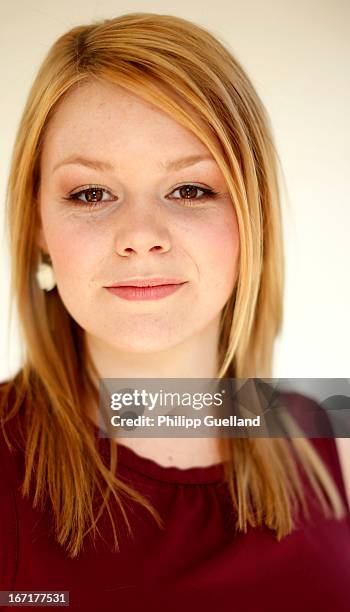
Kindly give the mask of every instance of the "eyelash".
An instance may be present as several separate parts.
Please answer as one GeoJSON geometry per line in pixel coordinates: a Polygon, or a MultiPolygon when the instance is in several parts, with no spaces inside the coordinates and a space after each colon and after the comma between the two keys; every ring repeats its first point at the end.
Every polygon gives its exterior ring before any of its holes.
{"type": "MultiPolygon", "coordinates": [[[[63,199],[73,202],[73,206],[79,206],[92,209],[99,208],[109,200],[95,202],[85,202],[77,198],[85,193],[90,191],[97,190],[101,191],[105,193],[110,193],[107,189],[103,188],[98,185],[89,185],[89,186],[79,191],[72,194],[68,197],[63,199]]],[[[174,199],[184,202],[188,206],[195,206],[195,202],[203,199],[210,198],[214,198],[220,195],[219,192],[215,192],[214,190],[208,188],[200,187],[194,184],[183,184],[178,187],[171,192],[172,193],[186,187],[192,187],[203,192],[203,195],[197,198],[176,198],[174,199]]]]}

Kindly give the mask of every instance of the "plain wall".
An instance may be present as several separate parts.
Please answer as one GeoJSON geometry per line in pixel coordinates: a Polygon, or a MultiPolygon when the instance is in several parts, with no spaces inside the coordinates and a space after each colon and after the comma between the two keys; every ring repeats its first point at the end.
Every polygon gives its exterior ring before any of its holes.
{"type": "Polygon", "coordinates": [[[349,113],[350,5],[346,0],[236,1],[171,1],[65,0],[56,3],[45,0],[13,0],[2,4],[0,11],[1,24],[0,59],[2,80],[1,97],[1,165],[0,170],[1,234],[1,258],[0,379],[4,380],[19,368],[21,356],[21,345],[15,316],[13,328],[9,328],[9,260],[4,221],[6,183],[11,152],[17,127],[30,85],[43,58],[56,38],[75,25],[136,11],[178,15],[207,28],[223,42],[243,65],[269,113],[286,183],[282,188],[286,265],[285,309],[283,330],[276,343],[273,376],[278,377],[349,377],[350,309],[349,265],[350,261],[349,230],[350,220],[349,197],[349,113]]]}

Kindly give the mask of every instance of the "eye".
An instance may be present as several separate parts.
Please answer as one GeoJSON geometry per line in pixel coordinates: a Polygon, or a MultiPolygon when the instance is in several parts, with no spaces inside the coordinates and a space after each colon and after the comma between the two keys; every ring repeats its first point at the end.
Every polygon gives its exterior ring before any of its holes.
{"type": "Polygon", "coordinates": [[[108,201],[113,201],[116,199],[109,191],[102,187],[97,185],[91,185],[83,189],[80,189],[78,192],[72,193],[69,197],[64,199],[72,201],[77,205],[89,208],[96,208],[108,201]],[[104,198],[105,195],[112,196],[104,198]]]}
{"type": "Polygon", "coordinates": [[[185,184],[175,189],[172,193],[179,192],[182,194],[179,198],[172,198],[172,199],[184,201],[186,205],[193,206],[196,201],[217,197],[219,193],[212,190],[213,189],[201,187],[193,184],[185,184]],[[199,197],[195,197],[199,190],[203,193],[199,197]]]}

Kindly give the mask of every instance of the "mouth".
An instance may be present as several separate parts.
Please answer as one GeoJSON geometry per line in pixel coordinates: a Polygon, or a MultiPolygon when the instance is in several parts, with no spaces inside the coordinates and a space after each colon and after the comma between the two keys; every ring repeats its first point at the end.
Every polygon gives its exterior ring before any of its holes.
{"type": "Polygon", "coordinates": [[[127,287],[142,287],[140,288],[149,287],[153,287],[173,285],[179,285],[183,284],[188,281],[182,281],[178,279],[170,278],[140,278],[138,279],[128,279],[116,282],[106,287],[106,288],[127,287]]]}
{"type": "Polygon", "coordinates": [[[121,284],[107,287],[108,292],[120,298],[131,301],[158,300],[170,295],[179,290],[187,284],[187,281],[181,282],[177,281],[171,283],[162,281],[152,285],[146,284],[141,285],[129,284],[132,282],[128,280],[128,284],[122,285],[121,284]]]}

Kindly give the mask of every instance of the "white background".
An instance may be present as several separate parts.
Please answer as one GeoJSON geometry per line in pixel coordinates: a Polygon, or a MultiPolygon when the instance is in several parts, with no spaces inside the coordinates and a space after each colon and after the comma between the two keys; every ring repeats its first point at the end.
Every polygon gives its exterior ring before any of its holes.
{"type": "Polygon", "coordinates": [[[15,317],[13,328],[9,328],[9,261],[4,220],[6,184],[11,151],[18,123],[30,85],[43,58],[56,38],[75,25],[135,11],[179,15],[207,28],[231,50],[246,70],[269,113],[285,179],[282,202],[287,266],[284,325],[276,346],[273,376],[278,377],[346,377],[350,375],[349,359],[350,337],[349,309],[350,299],[349,276],[350,253],[349,166],[349,113],[350,3],[346,0],[293,0],[289,1],[217,0],[168,1],[68,0],[13,0],[3,3],[0,11],[1,127],[0,187],[1,235],[0,281],[1,301],[0,336],[0,379],[4,380],[18,369],[20,362],[20,345],[15,317]]]}

